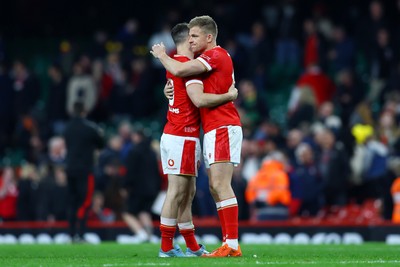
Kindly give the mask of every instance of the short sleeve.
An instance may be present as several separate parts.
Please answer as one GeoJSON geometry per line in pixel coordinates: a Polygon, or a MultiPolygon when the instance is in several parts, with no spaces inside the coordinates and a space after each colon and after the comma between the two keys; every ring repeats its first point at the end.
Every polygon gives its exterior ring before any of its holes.
{"type": "Polygon", "coordinates": [[[197,56],[197,60],[198,60],[206,67],[207,71],[211,71],[213,69],[217,68],[217,55],[213,50],[209,50],[207,51],[206,51],[198,57],[197,56]]]}

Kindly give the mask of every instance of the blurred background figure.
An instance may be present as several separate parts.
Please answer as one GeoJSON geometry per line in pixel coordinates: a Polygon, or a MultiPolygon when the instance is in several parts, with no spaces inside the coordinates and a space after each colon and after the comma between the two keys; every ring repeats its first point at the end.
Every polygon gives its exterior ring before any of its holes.
{"type": "Polygon", "coordinates": [[[291,214],[295,216],[299,215],[302,217],[315,217],[324,205],[323,182],[319,172],[313,149],[308,143],[300,143],[295,150],[295,155],[297,164],[290,173],[290,190],[292,194],[291,214]]]}
{"type": "Polygon", "coordinates": [[[65,172],[65,167],[62,165],[53,165],[51,169],[48,177],[43,180],[43,185],[44,189],[43,196],[44,200],[42,205],[44,210],[42,219],[50,222],[65,221],[68,219],[69,195],[67,181],[67,176],[65,172]]]}
{"type": "Polygon", "coordinates": [[[66,170],[68,183],[69,201],[69,212],[68,217],[70,234],[74,242],[84,242],[83,235],[86,230],[86,223],[87,217],[91,204],[92,196],[94,191],[95,183],[93,174],[94,170],[94,162],[96,150],[103,148],[103,134],[94,124],[86,120],[87,112],[85,108],[84,102],[76,102],[73,106],[73,117],[67,124],[63,135],[66,143],[67,152],[66,159],[66,170]]]}
{"type": "Polygon", "coordinates": [[[13,168],[8,166],[3,169],[0,181],[0,217],[1,221],[12,221],[16,220],[17,216],[17,208],[18,194],[19,194],[17,185],[17,181],[15,173],[13,168]]]}
{"type": "Polygon", "coordinates": [[[250,204],[256,220],[285,220],[289,218],[289,207],[291,200],[291,194],[289,188],[289,177],[285,171],[286,159],[283,153],[274,153],[274,154],[265,158],[260,169],[255,176],[250,179],[246,192],[246,199],[250,204]]]}
{"type": "Polygon", "coordinates": [[[129,153],[126,161],[127,171],[125,181],[124,190],[126,197],[126,210],[122,213],[122,217],[129,227],[139,240],[143,242],[150,241],[153,233],[153,227],[151,210],[153,203],[157,196],[161,188],[161,178],[159,170],[157,155],[152,149],[150,140],[143,130],[135,129],[131,136],[134,145],[129,153]]]}
{"type": "Polygon", "coordinates": [[[114,212],[110,209],[105,207],[104,205],[105,203],[104,196],[101,192],[97,191],[93,194],[92,206],[88,216],[88,221],[100,222],[109,223],[114,222],[116,218],[114,212]]]}

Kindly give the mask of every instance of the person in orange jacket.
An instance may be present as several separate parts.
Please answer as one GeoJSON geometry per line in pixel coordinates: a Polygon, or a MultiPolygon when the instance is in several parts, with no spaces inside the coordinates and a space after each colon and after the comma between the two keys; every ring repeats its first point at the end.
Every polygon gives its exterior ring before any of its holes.
{"type": "Polygon", "coordinates": [[[250,180],[245,193],[246,200],[254,207],[255,215],[258,220],[263,220],[288,219],[288,207],[291,201],[291,194],[289,188],[289,178],[285,170],[284,155],[280,153],[276,153],[270,157],[269,157],[264,160],[260,169],[250,180]]]}
{"type": "Polygon", "coordinates": [[[394,205],[392,217],[392,222],[396,223],[400,223],[400,177],[399,177],[395,179],[391,187],[391,192],[393,200],[394,205]]]}

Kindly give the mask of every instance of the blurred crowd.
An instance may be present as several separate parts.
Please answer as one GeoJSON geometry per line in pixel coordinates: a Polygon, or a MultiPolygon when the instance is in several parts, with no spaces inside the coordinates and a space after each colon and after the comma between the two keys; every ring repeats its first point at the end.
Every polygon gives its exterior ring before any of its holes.
{"type": "MultiPolygon", "coordinates": [[[[315,2],[306,13],[300,6],[300,1],[288,0],[259,4],[258,13],[247,19],[248,23],[240,23],[240,5],[221,2],[212,14],[219,27],[218,44],[228,50],[234,62],[236,86],[240,93],[235,103],[240,113],[243,125],[242,163],[235,171],[232,183],[239,202],[239,217],[243,220],[285,220],[294,218],[375,220],[389,220],[400,211],[400,189],[394,182],[400,171],[400,0],[390,4],[374,0],[357,5],[334,6],[330,1],[315,2]],[[284,94],[284,121],[277,120],[273,111],[278,104],[268,98],[280,94],[284,94]]],[[[49,67],[45,86],[24,60],[7,54],[7,39],[0,39],[0,155],[3,159],[0,181],[0,218],[4,220],[57,221],[66,219],[67,191],[63,164],[67,153],[62,135],[64,127],[70,116],[74,102],[83,101],[91,119],[99,124],[106,131],[107,147],[99,153],[94,171],[96,188],[90,220],[109,222],[121,219],[127,200],[126,192],[156,198],[166,187],[166,179],[160,171],[159,182],[151,183],[140,182],[126,183],[135,180],[137,163],[131,155],[151,149],[159,153],[158,140],[165,121],[167,102],[162,92],[165,82],[165,70],[148,52],[153,43],[164,42],[169,53],[174,53],[174,46],[169,31],[176,23],[189,20],[177,9],[171,9],[150,37],[141,32],[144,23],[134,18],[130,19],[112,34],[101,30],[95,32],[87,47],[66,39],[60,43],[58,51],[49,67]],[[21,160],[16,165],[11,159],[17,154],[21,160]],[[137,140],[138,131],[144,137],[137,140]]],[[[216,216],[215,206],[209,193],[206,170],[201,164],[193,210],[194,215],[201,217],[216,216]]]]}

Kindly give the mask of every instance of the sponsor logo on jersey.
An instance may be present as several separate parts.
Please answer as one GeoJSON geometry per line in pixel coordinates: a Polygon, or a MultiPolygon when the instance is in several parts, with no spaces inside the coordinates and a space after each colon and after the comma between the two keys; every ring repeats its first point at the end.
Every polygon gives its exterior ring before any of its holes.
{"type": "Polygon", "coordinates": [[[169,111],[173,113],[178,114],[180,113],[179,108],[175,108],[169,107],[169,111]]]}
{"type": "Polygon", "coordinates": [[[168,160],[168,164],[170,167],[174,166],[174,160],[170,159],[168,160]]]}

